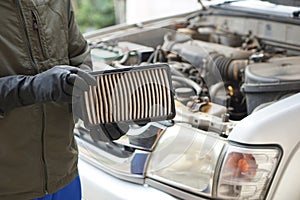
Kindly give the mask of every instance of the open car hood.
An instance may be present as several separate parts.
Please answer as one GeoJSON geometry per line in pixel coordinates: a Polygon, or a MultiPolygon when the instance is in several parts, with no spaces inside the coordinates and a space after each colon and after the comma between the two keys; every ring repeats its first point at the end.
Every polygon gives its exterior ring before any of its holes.
{"type": "Polygon", "coordinates": [[[212,7],[217,7],[221,9],[239,11],[243,13],[258,13],[264,15],[268,15],[272,16],[273,15],[277,16],[290,17],[299,17],[299,14],[300,8],[296,6],[300,6],[300,2],[298,1],[283,1],[275,0],[271,1],[249,0],[240,0],[224,1],[220,1],[216,0],[218,1],[209,1],[208,3],[204,1],[202,1],[204,6],[206,5],[212,7]]]}

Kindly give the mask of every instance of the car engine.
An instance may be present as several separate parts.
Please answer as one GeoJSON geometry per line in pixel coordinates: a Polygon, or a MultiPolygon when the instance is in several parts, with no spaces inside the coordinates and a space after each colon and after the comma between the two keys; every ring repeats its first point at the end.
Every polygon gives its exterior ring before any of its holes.
{"type": "Polygon", "coordinates": [[[203,11],[193,15],[162,28],[154,28],[149,25],[145,25],[132,30],[115,34],[107,38],[102,38],[91,42],[92,50],[92,56],[97,68],[97,62],[102,70],[104,63],[114,68],[120,68],[153,64],[158,63],[166,63],[171,67],[173,91],[176,101],[193,113],[202,112],[227,119],[234,120],[239,120],[271,103],[300,91],[300,72],[299,68],[300,54],[300,45],[295,34],[295,29],[299,29],[298,25],[280,23],[261,19],[250,19],[251,15],[247,16],[236,11],[235,16],[227,16],[220,10],[207,12],[203,11]],[[279,32],[279,28],[285,30],[279,32]]]}

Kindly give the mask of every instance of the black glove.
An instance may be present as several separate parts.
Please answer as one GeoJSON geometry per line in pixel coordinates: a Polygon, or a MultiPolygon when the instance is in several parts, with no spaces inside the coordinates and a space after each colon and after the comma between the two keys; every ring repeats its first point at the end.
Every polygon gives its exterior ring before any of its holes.
{"type": "Polygon", "coordinates": [[[73,98],[77,98],[82,96],[83,92],[88,90],[90,85],[96,85],[96,81],[95,78],[86,72],[78,68],[69,66],[56,66],[42,73],[38,74],[34,76],[25,76],[19,75],[11,76],[0,78],[0,111],[4,112],[12,109],[16,107],[30,105],[36,103],[43,103],[52,101],[61,102],[66,102],[71,103],[73,98]]]}

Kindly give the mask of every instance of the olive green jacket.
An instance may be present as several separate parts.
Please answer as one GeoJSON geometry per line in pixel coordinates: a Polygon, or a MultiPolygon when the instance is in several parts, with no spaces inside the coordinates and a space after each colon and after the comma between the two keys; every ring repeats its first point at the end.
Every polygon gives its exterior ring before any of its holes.
{"type": "MultiPolygon", "coordinates": [[[[0,121],[0,199],[11,200],[25,200],[43,196],[48,193],[52,193],[63,187],[76,177],[78,173],[77,166],[78,151],[73,134],[74,123],[70,105],[61,103],[50,102],[43,104],[36,104],[11,110],[1,114],[0,121]]],[[[90,70],[91,63],[88,45],[81,34],[74,20],[74,14],[69,0],[0,0],[0,7],[0,77],[12,75],[34,75],[57,65],[71,65],[90,70]]]]}

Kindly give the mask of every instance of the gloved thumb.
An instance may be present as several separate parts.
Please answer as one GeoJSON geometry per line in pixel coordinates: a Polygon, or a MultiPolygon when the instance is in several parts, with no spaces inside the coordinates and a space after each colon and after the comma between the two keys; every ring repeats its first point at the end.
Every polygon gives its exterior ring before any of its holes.
{"type": "Polygon", "coordinates": [[[89,89],[89,85],[92,86],[96,86],[97,83],[95,78],[90,74],[87,72],[75,67],[67,66],[66,65],[66,69],[70,71],[70,72],[67,76],[67,82],[70,84],[83,90],[86,91],[89,89]]]}

